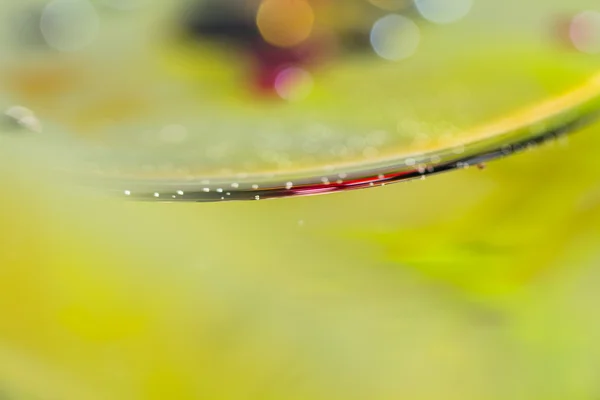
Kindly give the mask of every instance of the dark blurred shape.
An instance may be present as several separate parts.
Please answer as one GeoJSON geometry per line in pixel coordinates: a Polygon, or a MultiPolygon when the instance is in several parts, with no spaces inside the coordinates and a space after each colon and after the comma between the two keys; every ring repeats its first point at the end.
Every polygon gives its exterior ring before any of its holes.
{"type": "Polygon", "coordinates": [[[237,45],[245,45],[257,42],[261,37],[258,29],[253,18],[238,4],[234,4],[230,1],[211,0],[206,2],[199,2],[187,9],[184,15],[183,26],[186,32],[192,37],[198,39],[208,39],[224,41],[237,45]]]}

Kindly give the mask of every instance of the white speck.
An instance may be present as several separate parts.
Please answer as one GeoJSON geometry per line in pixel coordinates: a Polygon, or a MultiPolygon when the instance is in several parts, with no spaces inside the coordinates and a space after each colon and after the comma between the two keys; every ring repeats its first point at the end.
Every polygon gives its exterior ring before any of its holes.
{"type": "Polygon", "coordinates": [[[385,175],[381,174],[379,174],[378,177],[378,179],[384,179],[385,177],[385,175]]]}
{"type": "Polygon", "coordinates": [[[22,120],[22,119],[27,117],[34,116],[34,112],[29,109],[25,107],[21,106],[13,106],[11,107],[5,111],[5,115],[18,121],[22,120]]]}
{"type": "Polygon", "coordinates": [[[260,196],[258,195],[256,195],[255,198],[255,200],[260,200],[260,196]]]}
{"type": "Polygon", "coordinates": [[[371,186],[374,186],[374,184],[375,183],[371,182],[370,181],[369,186],[373,187],[371,186]]]}
{"type": "Polygon", "coordinates": [[[94,7],[88,0],[53,0],[46,5],[42,13],[40,21],[40,30],[47,44],[51,47],[63,52],[73,52],[81,50],[90,45],[97,37],[100,25],[100,20],[94,7]]]}
{"type": "Polygon", "coordinates": [[[216,191],[220,193],[222,193],[224,190],[221,188],[217,188],[216,191]]]}
{"type": "Polygon", "coordinates": [[[371,45],[376,53],[382,58],[393,61],[397,61],[405,59],[413,55],[416,51],[420,43],[420,31],[418,26],[411,20],[403,16],[391,14],[380,19],[373,25],[370,36],[371,45]]]}
{"type": "Polygon", "coordinates": [[[345,173],[341,173],[338,175],[341,179],[345,179],[347,176],[347,174],[345,173]]]}
{"type": "Polygon", "coordinates": [[[326,177],[322,177],[321,179],[322,183],[326,184],[330,184],[330,182],[328,178],[326,177]]]}
{"type": "Polygon", "coordinates": [[[203,191],[207,193],[211,191],[210,190],[209,188],[203,188],[203,191]]]}
{"type": "Polygon", "coordinates": [[[257,190],[259,187],[259,185],[255,184],[253,184],[252,187],[252,189],[257,190]]]}
{"type": "Polygon", "coordinates": [[[171,197],[174,199],[177,197],[174,195],[171,197]]]}
{"type": "Polygon", "coordinates": [[[293,183],[291,182],[287,182],[286,185],[286,189],[288,189],[288,190],[292,188],[293,187],[293,183]]]}
{"type": "Polygon", "coordinates": [[[154,193],[154,197],[158,197],[156,198],[160,197],[160,194],[159,193],[154,193]]]}
{"type": "Polygon", "coordinates": [[[225,198],[226,197],[221,197],[221,200],[224,200],[225,198]]]}
{"type": "Polygon", "coordinates": [[[182,190],[178,190],[177,193],[177,194],[181,196],[185,194],[184,193],[182,190]]]}
{"type": "Polygon", "coordinates": [[[465,17],[470,11],[473,4],[473,0],[416,0],[415,5],[420,14],[426,19],[434,23],[441,24],[446,24],[455,22],[465,17]]]}
{"type": "Polygon", "coordinates": [[[131,191],[127,190],[125,190],[124,193],[126,196],[130,196],[131,195],[131,191]]]}
{"type": "Polygon", "coordinates": [[[227,192],[226,195],[229,196],[232,194],[229,192],[227,192]]]}
{"type": "Polygon", "coordinates": [[[5,113],[5,115],[15,120],[18,124],[27,129],[33,132],[38,133],[42,133],[42,126],[40,122],[33,112],[27,108],[20,106],[13,106],[8,109],[5,113]]]}
{"type": "Polygon", "coordinates": [[[239,184],[237,183],[232,183],[231,186],[233,188],[239,188],[239,184]]]}
{"type": "Polygon", "coordinates": [[[343,184],[344,181],[340,179],[335,182],[338,184],[343,184]]]}

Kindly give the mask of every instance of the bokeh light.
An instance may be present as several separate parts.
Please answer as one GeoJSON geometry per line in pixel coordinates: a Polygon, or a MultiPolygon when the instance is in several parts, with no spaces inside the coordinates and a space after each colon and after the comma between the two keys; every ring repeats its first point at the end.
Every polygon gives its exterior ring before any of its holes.
{"type": "Polygon", "coordinates": [[[312,32],[315,18],[314,12],[310,4],[304,0],[264,0],[261,4],[257,13],[256,22],[262,36],[265,41],[275,46],[282,47],[291,47],[299,44],[306,40],[312,32]]]}
{"type": "Polygon", "coordinates": [[[471,9],[473,4],[473,0],[416,0],[415,5],[419,12],[423,17],[431,22],[439,24],[446,24],[455,22],[465,17],[471,9]]]}
{"type": "Polygon", "coordinates": [[[400,15],[390,14],[380,19],[373,25],[370,38],[372,47],[377,54],[381,57],[388,60],[396,61],[408,58],[414,54],[419,46],[421,37],[419,28],[413,21],[406,17],[400,15]]]}
{"type": "Polygon", "coordinates": [[[299,101],[305,99],[312,91],[314,84],[312,76],[309,72],[301,68],[295,67],[290,67],[281,71],[277,76],[275,83],[275,89],[278,95],[282,98],[289,101],[299,101]]]}
{"type": "Polygon", "coordinates": [[[43,11],[40,22],[40,28],[43,36],[48,46],[63,52],[69,52],[78,51],[88,46],[96,39],[99,29],[99,18],[93,5],[86,0],[54,0],[47,4],[43,11]]]}
{"type": "Polygon", "coordinates": [[[569,35],[572,42],[576,49],[584,53],[592,54],[596,54],[600,53],[600,12],[589,10],[576,15],[571,21],[569,28],[569,35]]]}

